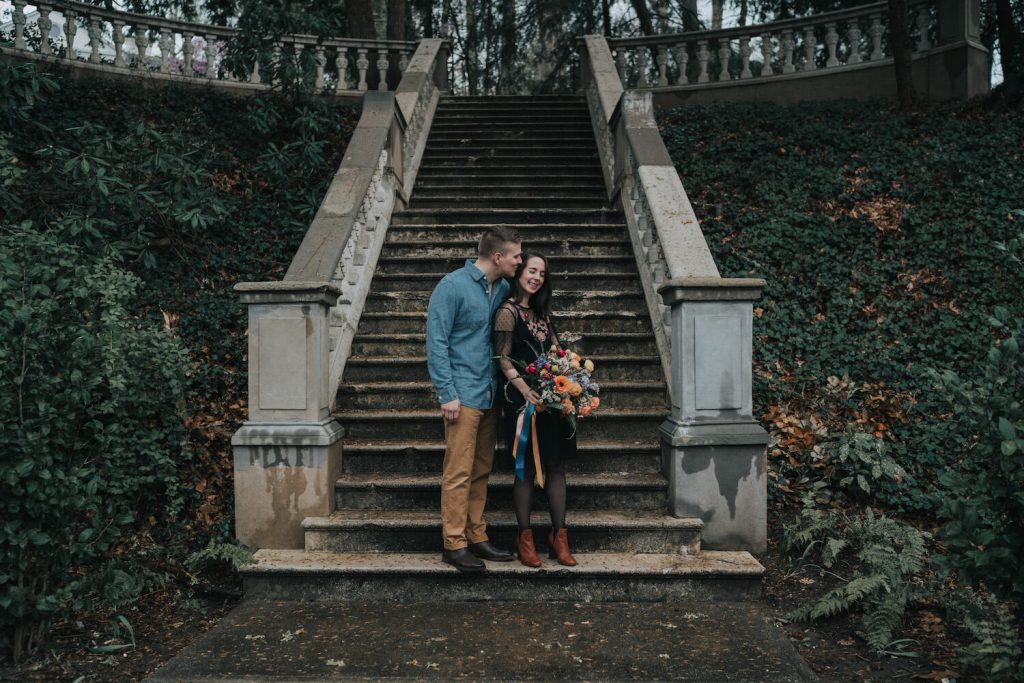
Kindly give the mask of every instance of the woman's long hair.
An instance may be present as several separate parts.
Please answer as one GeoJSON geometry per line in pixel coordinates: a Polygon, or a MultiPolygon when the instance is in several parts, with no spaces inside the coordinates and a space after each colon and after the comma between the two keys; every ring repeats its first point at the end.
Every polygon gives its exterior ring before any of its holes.
{"type": "Polygon", "coordinates": [[[513,297],[516,303],[520,302],[526,294],[520,283],[520,278],[530,260],[537,257],[544,262],[544,282],[538,291],[530,296],[530,307],[538,319],[543,320],[550,316],[552,293],[550,265],[547,258],[538,252],[523,252],[521,264],[517,268],[512,284],[513,297]]]}

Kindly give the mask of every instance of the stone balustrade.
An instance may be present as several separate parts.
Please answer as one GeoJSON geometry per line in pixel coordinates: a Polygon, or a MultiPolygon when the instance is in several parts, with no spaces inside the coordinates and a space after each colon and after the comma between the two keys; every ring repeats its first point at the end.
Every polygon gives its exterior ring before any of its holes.
{"type": "Polygon", "coordinates": [[[581,42],[581,80],[601,158],[609,199],[622,206],[665,373],[669,379],[672,413],[661,426],[663,472],[669,481],[668,510],[677,517],[700,517],[705,523],[702,539],[707,548],[763,551],[766,543],[766,432],[752,417],[752,349],[753,301],[758,298],[765,282],[753,278],[721,278],[694,212],[654,120],[652,93],[624,90],[606,38],[588,35],[581,42]]]}
{"type": "MultiPolygon", "coordinates": [[[[733,80],[764,79],[798,73],[805,74],[891,59],[887,2],[877,2],[848,9],[764,24],[719,30],[649,36],[633,39],[613,39],[608,42],[614,51],[617,74],[627,87],[646,90],[729,82],[733,80]]],[[[910,4],[909,24],[915,52],[924,54],[935,45],[938,27],[935,2],[927,1],[910,4]]]]}
{"type": "Polygon", "coordinates": [[[417,46],[417,42],[348,39],[307,35],[291,35],[268,41],[260,48],[241,48],[236,29],[112,10],[76,2],[36,2],[36,13],[26,14],[29,4],[24,0],[13,0],[14,42],[1,48],[23,57],[118,73],[145,74],[159,78],[180,79],[255,89],[270,88],[286,72],[300,74],[317,93],[357,93],[369,90],[393,90],[399,74],[404,73],[417,46]],[[64,26],[59,35],[54,36],[54,26],[64,26]]]}
{"type": "Polygon", "coordinates": [[[301,520],[307,516],[325,516],[333,510],[333,483],[340,469],[342,428],[330,415],[395,204],[408,200],[440,95],[447,90],[447,42],[435,39],[421,40],[395,92],[369,92],[364,95],[362,113],[343,160],[282,282],[240,283],[235,288],[249,308],[249,419],[233,437],[235,466],[236,536],[252,548],[302,548],[301,520]]]}

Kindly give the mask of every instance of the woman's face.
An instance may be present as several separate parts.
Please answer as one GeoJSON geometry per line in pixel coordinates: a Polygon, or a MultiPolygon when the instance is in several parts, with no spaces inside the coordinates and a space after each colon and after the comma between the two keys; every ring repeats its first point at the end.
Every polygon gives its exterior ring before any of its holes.
{"type": "Polygon", "coordinates": [[[538,257],[531,257],[526,264],[519,278],[519,284],[523,291],[530,295],[536,294],[542,286],[545,280],[546,273],[544,260],[538,257]]]}

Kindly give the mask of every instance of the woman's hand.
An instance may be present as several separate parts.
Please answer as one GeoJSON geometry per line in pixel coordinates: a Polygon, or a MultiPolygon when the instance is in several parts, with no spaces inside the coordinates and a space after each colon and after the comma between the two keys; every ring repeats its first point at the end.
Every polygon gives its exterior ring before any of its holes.
{"type": "Polygon", "coordinates": [[[538,393],[528,387],[524,390],[520,390],[526,402],[533,405],[539,405],[541,401],[540,396],[538,393]]]}

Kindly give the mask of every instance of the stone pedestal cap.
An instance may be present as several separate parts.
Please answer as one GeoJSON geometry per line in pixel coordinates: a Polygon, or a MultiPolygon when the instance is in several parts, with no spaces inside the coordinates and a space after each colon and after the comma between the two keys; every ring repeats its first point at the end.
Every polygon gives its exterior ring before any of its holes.
{"type": "Polygon", "coordinates": [[[329,306],[334,306],[341,293],[339,288],[328,282],[276,281],[269,282],[245,282],[236,284],[233,289],[238,293],[243,304],[273,304],[280,303],[311,304],[320,303],[329,306]]]}
{"type": "Polygon", "coordinates": [[[662,283],[658,288],[658,292],[661,296],[665,305],[672,305],[679,302],[692,301],[753,301],[759,299],[766,284],[765,280],[756,278],[686,277],[688,278],[673,278],[662,283]]]}

